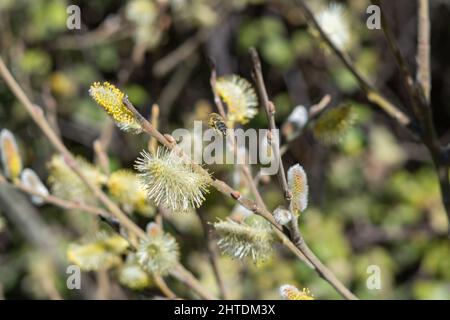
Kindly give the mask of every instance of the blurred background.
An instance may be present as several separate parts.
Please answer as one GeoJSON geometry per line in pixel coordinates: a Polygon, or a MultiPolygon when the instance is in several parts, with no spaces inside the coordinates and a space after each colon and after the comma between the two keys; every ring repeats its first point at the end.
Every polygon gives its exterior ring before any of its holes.
{"type": "MultiPolygon", "coordinates": [[[[219,75],[237,74],[251,81],[251,61],[247,50],[254,46],[261,56],[268,93],[277,106],[276,121],[281,128],[295,107],[301,105],[308,109],[329,93],[331,99],[330,106],[351,105],[356,119],[335,143],[326,143],[307,130],[291,142],[283,158],[286,168],[300,162],[309,176],[310,205],[300,218],[300,228],[311,248],[357,296],[367,299],[450,299],[450,247],[447,235],[448,223],[441,202],[437,177],[424,146],[415,142],[405,130],[378,109],[369,104],[355,79],[307,25],[301,10],[283,1],[246,0],[135,0],[127,1],[1,0],[0,5],[0,54],[31,100],[44,108],[47,118],[72,152],[94,162],[93,142],[99,138],[107,147],[111,169],[132,168],[134,161],[147,143],[147,137],[126,134],[114,127],[106,114],[88,95],[89,86],[96,81],[109,81],[122,89],[145,116],[150,116],[153,102],[160,106],[160,131],[169,133],[178,128],[191,128],[194,120],[205,120],[210,112],[216,111],[210,86],[210,60],[214,61],[219,75]],[[369,265],[380,266],[382,289],[370,291],[366,285],[369,265]],[[81,29],[67,29],[67,7],[73,4],[81,9],[81,29]]],[[[8,202],[0,206],[0,294],[7,299],[88,298],[104,297],[98,288],[99,276],[93,272],[83,273],[83,291],[67,289],[65,267],[68,263],[65,254],[68,243],[88,234],[92,217],[81,212],[64,210],[51,205],[32,206],[27,196],[17,193],[10,200],[21,204],[33,226],[41,226],[31,235],[24,221],[11,218],[8,202]],[[54,252],[41,245],[47,241],[56,244],[54,252]]],[[[334,1],[308,1],[317,16],[329,9],[328,23],[335,23],[341,37],[343,49],[350,54],[358,68],[392,100],[407,106],[409,102],[397,68],[381,31],[366,28],[368,0],[334,1]],[[337,18],[331,8],[340,7],[337,18]]],[[[317,299],[336,299],[340,296],[325,282],[279,245],[272,259],[256,266],[250,260],[240,261],[223,256],[219,261],[231,298],[278,299],[278,286],[288,283],[309,288],[317,299]]],[[[450,141],[450,65],[447,60],[450,55],[450,1],[430,0],[431,30],[432,102],[436,128],[443,142],[450,141]]],[[[8,128],[16,137],[24,165],[34,170],[44,182],[49,177],[48,164],[54,150],[4,83],[0,79],[0,129],[8,128]]],[[[181,260],[211,290],[217,290],[206,251],[201,225],[195,214],[167,216],[167,228],[181,243],[181,260]]],[[[417,25],[415,0],[384,1],[384,11],[411,69],[415,74],[417,25]]],[[[233,201],[213,191],[200,211],[208,222],[225,217],[235,210],[233,201]]],[[[107,298],[150,298],[158,291],[151,284],[144,290],[133,290],[116,282],[116,269],[109,272],[112,289],[107,298]]],[[[270,211],[284,202],[275,176],[269,181],[263,181],[260,189],[270,211]]],[[[239,189],[239,182],[229,166],[214,166],[213,173],[239,189]]],[[[265,113],[261,111],[244,127],[267,128],[265,113]]],[[[180,293],[187,289],[169,277],[168,284],[180,293]]],[[[143,227],[149,218],[137,217],[143,227]]]]}

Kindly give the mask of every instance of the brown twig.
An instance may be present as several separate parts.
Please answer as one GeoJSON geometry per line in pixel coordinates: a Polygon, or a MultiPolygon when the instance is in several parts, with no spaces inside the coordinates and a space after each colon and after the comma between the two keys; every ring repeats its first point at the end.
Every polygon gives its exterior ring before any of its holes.
{"type": "Polygon", "coordinates": [[[153,67],[153,72],[156,76],[161,77],[167,74],[180,63],[190,57],[195,51],[212,33],[213,29],[209,28],[202,28],[192,37],[187,40],[172,52],[168,54],[163,58],[155,63],[153,67]]]}
{"type": "Polygon", "coordinates": [[[204,289],[195,277],[187,270],[180,264],[178,264],[175,269],[171,272],[171,275],[187,285],[195,291],[201,298],[209,300],[217,300],[217,298],[213,295],[206,291],[204,289]]]}
{"type": "MultiPolygon", "coordinates": [[[[151,120],[152,126],[158,130],[159,124],[160,109],[157,104],[153,104],[152,106],[151,113],[151,120]]],[[[148,150],[153,154],[157,153],[156,152],[157,146],[157,140],[152,136],[151,136],[148,143],[148,150]]]]}
{"type": "Polygon", "coordinates": [[[431,80],[430,55],[430,28],[429,5],[429,0],[418,0],[418,29],[417,52],[417,69],[416,80],[421,86],[428,104],[430,100],[431,80]]]}
{"type": "Polygon", "coordinates": [[[250,48],[250,54],[252,59],[253,67],[253,75],[260,100],[260,103],[264,109],[269,122],[269,128],[272,134],[269,136],[269,140],[272,147],[272,151],[274,152],[274,156],[278,162],[278,179],[281,186],[283,190],[285,199],[289,202],[292,196],[289,190],[280,151],[279,141],[279,137],[274,139],[273,135],[277,130],[275,120],[275,114],[276,110],[275,106],[269,99],[268,94],[266,89],[262,72],[261,62],[257,52],[254,48],[250,48]]]}

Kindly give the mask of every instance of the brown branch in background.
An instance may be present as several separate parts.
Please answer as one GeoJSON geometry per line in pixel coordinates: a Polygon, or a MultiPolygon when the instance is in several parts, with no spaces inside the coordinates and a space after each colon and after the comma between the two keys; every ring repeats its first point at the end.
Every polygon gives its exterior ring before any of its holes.
{"type": "Polygon", "coordinates": [[[27,241],[43,252],[46,252],[61,273],[65,272],[66,265],[64,258],[58,248],[58,244],[62,241],[51,230],[42,218],[38,211],[33,207],[22,193],[14,189],[15,188],[0,177],[0,209],[17,228],[27,241]]]}
{"type": "Polygon", "coordinates": [[[153,67],[153,73],[158,77],[162,77],[166,75],[173,69],[182,62],[190,57],[197,49],[212,33],[213,29],[209,28],[202,28],[193,36],[187,40],[172,52],[166,55],[160,60],[155,63],[153,67]]]}
{"type": "Polygon", "coordinates": [[[42,94],[42,99],[47,112],[46,113],[47,118],[50,125],[57,135],[59,136],[61,135],[57,119],[58,118],[57,109],[57,105],[56,101],[51,92],[50,84],[46,83],[44,86],[42,94]]]}
{"type": "Polygon", "coordinates": [[[110,173],[109,158],[104,148],[104,144],[102,144],[101,140],[98,139],[94,141],[93,146],[94,151],[95,155],[95,161],[101,170],[105,175],[109,176],[110,173]]]}
{"type": "Polygon", "coordinates": [[[332,51],[341,61],[350,72],[351,72],[358,82],[360,86],[366,94],[368,100],[379,107],[390,116],[396,120],[400,124],[404,127],[408,128],[415,137],[417,134],[417,129],[411,120],[408,115],[407,115],[380,93],[363,75],[356,67],[347,53],[340,50],[321,27],[317,21],[313,13],[304,0],[293,0],[296,5],[302,10],[309,25],[318,31],[319,35],[332,51]]]}
{"type": "Polygon", "coordinates": [[[219,255],[216,244],[215,245],[211,235],[211,227],[203,217],[203,212],[197,209],[197,216],[199,219],[202,226],[204,238],[206,243],[206,248],[208,252],[208,255],[213,272],[215,278],[222,298],[223,299],[227,300],[229,297],[222,275],[219,269],[218,258],[219,260],[219,255]]]}
{"type": "Polygon", "coordinates": [[[102,300],[106,300],[110,298],[111,285],[108,273],[108,271],[103,269],[96,272],[96,277],[98,285],[97,290],[97,295],[98,299],[102,300]]]}
{"type": "Polygon", "coordinates": [[[175,103],[191,76],[193,71],[197,65],[199,60],[196,55],[192,55],[192,57],[186,61],[187,62],[179,66],[170,78],[165,86],[162,90],[160,95],[156,101],[160,107],[160,117],[162,125],[166,124],[166,122],[175,103]]]}
{"type": "MultiPolygon", "coordinates": [[[[83,182],[90,190],[94,195],[120,223],[125,228],[130,232],[139,238],[146,239],[146,233],[129,218],[102,190],[86,177],[77,164],[74,157],[51,128],[43,114],[42,109],[32,103],[15,80],[5,65],[2,58],[0,58],[0,74],[10,89],[25,108],[35,123],[43,132],[50,142],[63,157],[70,168],[83,182]]],[[[206,291],[194,276],[182,266],[178,266],[184,271],[178,279],[190,287],[202,297],[208,299],[212,296],[206,291]]]]}
{"type": "Polygon", "coordinates": [[[426,99],[428,103],[430,102],[431,80],[430,57],[430,33],[429,0],[418,0],[418,29],[417,52],[417,69],[416,80],[422,88],[426,99]]]}
{"type": "Polygon", "coordinates": [[[65,35],[57,39],[52,46],[58,49],[68,50],[66,49],[78,50],[95,46],[130,37],[133,33],[133,29],[129,24],[128,26],[120,15],[110,15],[94,30],[92,30],[83,34],[65,35]]]}
{"type": "Polygon", "coordinates": [[[93,215],[98,216],[105,218],[111,217],[111,214],[107,211],[103,209],[98,207],[92,206],[79,202],[62,199],[53,195],[43,195],[37,191],[33,189],[29,188],[24,185],[19,181],[13,184],[13,186],[22,191],[30,195],[34,196],[39,197],[46,203],[54,205],[64,209],[71,210],[79,210],[93,215]]]}
{"type": "MultiPolygon", "coordinates": [[[[415,84],[413,77],[409,69],[406,61],[396,41],[392,31],[385,17],[384,13],[382,12],[381,16],[381,20],[382,30],[384,34],[388,44],[390,50],[394,57],[402,76],[401,78],[404,83],[410,99],[413,111],[415,115],[419,120],[423,119],[425,110],[421,107],[420,95],[415,84]]],[[[380,7],[383,12],[381,0],[372,0],[373,3],[380,7]]],[[[423,134],[422,129],[420,126],[419,137],[423,134]]]]}
{"type": "Polygon", "coordinates": [[[177,295],[170,289],[164,280],[163,277],[157,275],[153,275],[154,280],[158,287],[168,299],[178,299],[177,295]]]}
{"type": "MultiPolygon", "coordinates": [[[[158,130],[159,126],[159,121],[160,109],[158,105],[153,103],[151,111],[151,122],[152,126],[158,130]]],[[[158,142],[155,137],[151,136],[148,143],[148,150],[153,154],[155,154],[157,149],[157,144],[158,142]]]]}
{"type": "Polygon", "coordinates": [[[210,79],[210,84],[214,99],[215,104],[221,117],[226,121],[227,119],[227,115],[225,111],[225,108],[216,88],[217,76],[217,72],[214,61],[211,60],[209,61],[210,65],[211,72],[210,79]]]}
{"type": "MultiPolygon", "coordinates": [[[[445,158],[445,154],[437,136],[433,120],[432,110],[427,100],[424,92],[421,86],[415,83],[405,60],[392,33],[390,26],[382,13],[381,18],[382,28],[391,51],[394,56],[402,75],[402,79],[407,87],[415,114],[419,122],[421,131],[420,138],[428,150],[432,158],[437,174],[439,182],[442,201],[447,216],[447,220],[450,225],[450,188],[449,165],[445,158]]],[[[372,0],[373,2],[381,7],[381,0],[372,0]]],[[[450,227],[448,231],[450,235],[450,227]]]]}
{"type": "Polygon", "coordinates": [[[217,300],[217,298],[213,295],[206,291],[204,289],[195,277],[187,270],[180,264],[179,263],[171,273],[171,275],[182,282],[186,284],[196,292],[201,298],[209,300],[217,300]]]}
{"type": "MultiPolygon", "coordinates": [[[[205,42],[208,38],[214,34],[215,28],[213,27],[203,27],[173,51],[166,55],[154,64],[152,73],[158,77],[162,77],[166,75],[178,65],[190,57],[198,48],[201,44],[205,42]]],[[[220,14],[219,18],[216,24],[217,25],[221,24],[227,17],[231,8],[227,8],[228,3],[221,1],[214,1],[213,6],[214,10],[220,14]]]]}

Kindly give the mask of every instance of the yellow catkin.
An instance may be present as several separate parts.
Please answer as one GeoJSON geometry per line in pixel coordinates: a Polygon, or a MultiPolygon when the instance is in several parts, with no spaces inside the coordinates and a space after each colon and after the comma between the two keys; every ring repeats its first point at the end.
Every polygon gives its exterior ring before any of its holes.
{"type": "Polygon", "coordinates": [[[302,291],[298,290],[295,286],[289,285],[284,285],[280,287],[280,294],[283,299],[288,300],[314,300],[313,296],[308,288],[303,288],[303,290],[302,291]]]}
{"type": "Polygon", "coordinates": [[[321,115],[318,120],[314,123],[313,128],[313,132],[315,137],[319,140],[326,144],[334,144],[339,142],[348,131],[354,123],[355,119],[355,116],[351,106],[347,104],[345,105],[339,106],[328,111],[321,115]]]}
{"type": "Polygon", "coordinates": [[[235,122],[243,124],[247,123],[252,118],[257,114],[257,96],[252,86],[247,80],[236,75],[231,75],[218,78],[215,87],[216,90],[221,99],[227,104],[227,116],[229,123],[230,128],[235,122]]]}
{"type": "Polygon", "coordinates": [[[115,121],[121,130],[138,133],[143,130],[133,114],[125,105],[123,101],[125,94],[113,85],[108,82],[101,83],[99,82],[95,82],[90,86],[89,92],[91,96],[115,121]]]}
{"type": "Polygon", "coordinates": [[[95,238],[95,240],[87,242],[83,244],[75,244],[77,243],[70,244],[67,250],[67,257],[70,262],[79,266],[82,270],[87,271],[106,269],[119,265],[122,261],[121,256],[127,249],[129,245],[127,240],[118,235],[111,235],[101,232],[95,238]]]}
{"type": "Polygon", "coordinates": [[[17,144],[15,139],[12,133],[8,129],[3,129],[0,134],[0,147],[2,158],[2,163],[5,174],[9,179],[14,180],[18,179],[22,170],[22,162],[17,144]]]}

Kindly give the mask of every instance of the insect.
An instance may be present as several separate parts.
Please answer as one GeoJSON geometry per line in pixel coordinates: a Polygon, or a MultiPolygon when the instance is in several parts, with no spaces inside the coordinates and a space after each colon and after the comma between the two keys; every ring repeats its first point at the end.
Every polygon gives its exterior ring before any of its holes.
{"type": "Polygon", "coordinates": [[[224,121],[223,117],[216,113],[211,113],[209,117],[209,119],[208,123],[210,127],[218,131],[224,136],[226,136],[227,132],[227,127],[224,121]]]}

